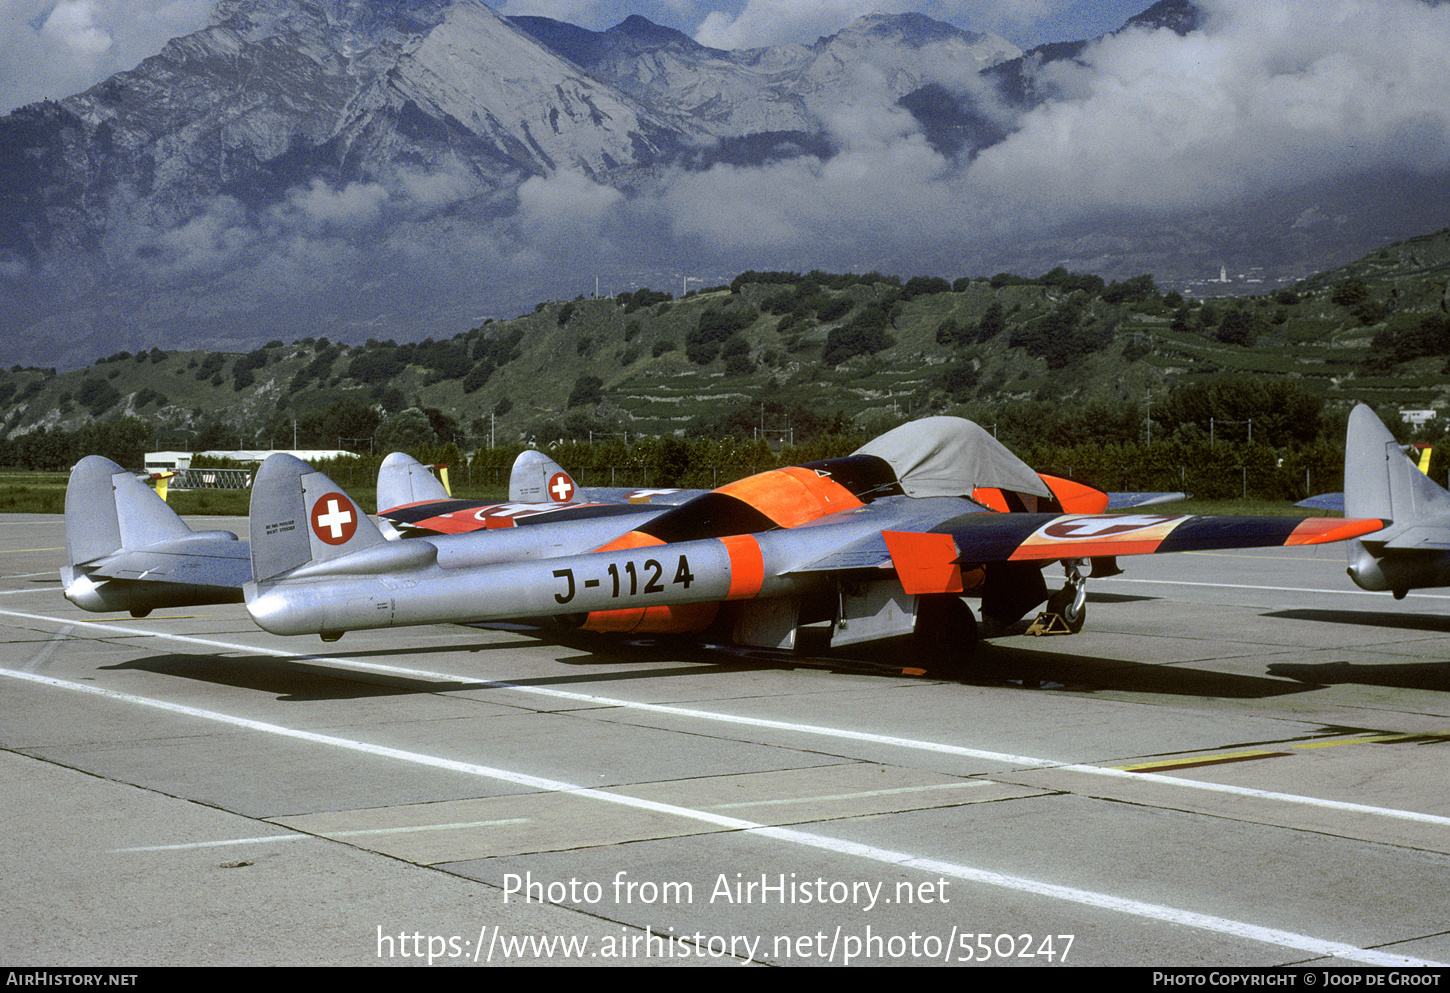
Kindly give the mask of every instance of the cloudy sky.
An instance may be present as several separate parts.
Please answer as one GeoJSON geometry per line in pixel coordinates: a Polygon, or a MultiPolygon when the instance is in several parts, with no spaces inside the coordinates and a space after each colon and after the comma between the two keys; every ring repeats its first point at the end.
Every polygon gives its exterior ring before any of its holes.
{"type": "MultiPolygon", "coordinates": [[[[1006,139],[972,157],[951,158],[936,151],[878,77],[862,74],[823,115],[835,154],[743,167],[721,164],[704,171],[670,170],[630,196],[568,169],[529,179],[517,190],[511,217],[442,228],[428,220],[469,197],[467,182],[446,173],[400,176],[333,189],[315,182],[257,219],[224,197],[174,231],[137,233],[159,271],[240,273],[239,261],[264,259],[239,286],[324,285],[327,274],[365,272],[359,237],[371,231],[422,272],[507,286],[547,277],[552,295],[591,291],[598,272],[644,266],[730,275],[748,268],[877,268],[885,272],[990,275],[1002,250],[1067,233],[1089,232],[1105,259],[1140,237],[1144,218],[1169,242],[1179,219],[1201,210],[1229,217],[1280,195],[1303,215],[1280,224],[1332,232],[1347,199],[1372,204],[1386,178],[1450,176],[1450,5],[1406,0],[1197,0],[1208,16],[1203,29],[1183,38],[1165,30],[1125,32],[1090,49],[1079,64],[1049,66],[1061,96],[1016,118],[1006,139]],[[1335,191],[1341,205],[1317,200],[1319,189],[1335,191]],[[574,274],[580,285],[558,283],[560,271],[574,274]]],[[[1098,36],[1149,5],[1149,1],[1075,3],[1054,0],[656,0],[628,5],[570,0],[508,0],[503,13],[546,15],[600,30],[636,11],[720,48],[813,40],[871,9],[915,9],[963,27],[991,31],[1021,45],[1098,36]]],[[[76,92],[204,23],[208,7],[197,0],[0,0],[8,10],[0,43],[0,88],[11,105],[76,92]]],[[[1375,238],[1408,237],[1450,223],[1444,196],[1426,195],[1375,238]]],[[[1374,244],[1345,246],[1360,255],[1374,244]]]]}
{"type": "MultiPolygon", "coordinates": [[[[918,11],[970,30],[992,31],[1026,48],[1047,40],[1073,40],[1100,35],[1151,4],[1151,0],[774,0],[509,0],[491,5],[504,14],[547,16],[597,30],[609,28],[634,12],[680,30],[714,47],[733,48],[814,40],[839,29],[857,15],[874,11],[918,11]]],[[[168,39],[196,31],[208,24],[216,0],[0,0],[0,113],[43,98],[61,98],[80,91],[157,53],[168,39]]]]}

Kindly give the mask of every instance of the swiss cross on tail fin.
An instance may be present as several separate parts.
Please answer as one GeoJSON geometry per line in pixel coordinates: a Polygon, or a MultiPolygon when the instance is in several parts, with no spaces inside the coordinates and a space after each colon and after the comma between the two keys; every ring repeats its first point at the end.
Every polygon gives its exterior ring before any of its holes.
{"type": "Polygon", "coordinates": [[[259,470],[253,486],[250,513],[253,580],[259,583],[313,562],[325,562],[385,542],[379,530],[363,512],[331,479],[294,457],[280,453],[270,456],[259,470]]]}
{"type": "Polygon", "coordinates": [[[547,487],[548,496],[552,501],[560,503],[567,503],[571,501],[577,489],[575,483],[567,473],[561,470],[552,474],[547,487]]]}
{"type": "Polygon", "coordinates": [[[352,538],[356,531],[359,513],[356,508],[343,493],[330,493],[314,502],[311,512],[310,521],[314,535],[328,545],[342,545],[352,538]]]}

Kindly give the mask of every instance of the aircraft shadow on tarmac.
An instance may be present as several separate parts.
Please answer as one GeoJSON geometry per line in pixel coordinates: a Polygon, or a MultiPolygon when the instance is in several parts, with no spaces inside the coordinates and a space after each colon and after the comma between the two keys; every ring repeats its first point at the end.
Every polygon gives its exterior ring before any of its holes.
{"type": "MultiPolygon", "coordinates": [[[[274,656],[228,656],[221,665],[215,657],[181,654],[156,655],[117,665],[100,667],[109,670],[140,670],[161,675],[266,693],[283,702],[312,702],[423,694],[441,694],[486,689],[503,683],[522,686],[561,685],[678,676],[698,676],[720,671],[740,671],[781,667],[765,663],[735,660],[723,663],[681,664],[678,652],[672,653],[675,665],[618,672],[581,673],[577,670],[551,677],[510,678],[502,671],[498,680],[441,680],[347,668],[347,660],[380,655],[403,655],[416,664],[421,657],[443,649],[431,647],[394,652],[371,652],[337,656],[340,665],[335,667],[300,659],[287,659],[274,656]]],[[[638,664],[646,660],[633,653],[614,658],[591,656],[588,664],[638,664]]],[[[326,660],[326,655],[309,655],[309,659],[326,660]]],[[[472,645],[470,649],[499,647],[472,645]]],[[[566,664],[579,659],[560,659],[566,664]]]]}
{"type": "Polygon", "coordinates": [[[1133,594],[1125,594],[1094,592],[1089,592],[1086,597],[1088,603],[1135,603],[1160,600],[1161,597],[1133,594]]]}
{"type": "Polygon", "coordinates": [[[1065,653],[1048,653],[996,643],[979,652],[972,671],[962,682],[974,685],[1015,685],[1030,689],[1056,689],[1077,692],[1111,691],[1194,697],[1241,699],[1262,699],[1316,690],[1307,680],[1296,684],[1280,679],[1194,668],[1180,664],[1141,662],[1065,653]]]}
{"type": "Polygon", "coordinates": [[[300,659],[287,659],[274,656],[229,656],[224,659],[201,655],[163,654],[134,660],[123,664],[100,668],[135,670],[276,695],[278,700],[303,702],[366,698],[409,694],[454,692],[487,687],[487,682],[429,680],[397,675],[314,664],[300,659]]]}
{"type": "Polygon", "coordinates": [[[1433,662],[1413,661],[1378,664],[1365,664],[1340,661],[1320,664],[1298,664],[1284,663],[1269,665],[1268,672],[1272,675],[1319,685],[1351,684],[1370,685],[1402,689],[1450,690],[1450,662],[1433,662]]]}
{"type": "MultiPolygon", "coordinates": [[[[1256,699],[1311,691],[1314,687],[1304,682],[1211,671],[1179,665],[1144,663],[1077,654],[1036,651],[1028,639],[1010,636],[1000,641],[984,641],[966,672],[953,675],[932,671],[904,670],[899,659],[913,657],[909,639],[885,640],[843,652],[816,651],[807,643],[796,653],[703,644],[689,637],[654,637],[623,640],[615,636],[547,626],[533,631],[539,642],[569,648],[582,654],[557,657],[556,661],[571,670],[566,675],[512,679],[501,674],[500,681],[523,685],[550,685],[757,670],[815,669],[833,672],[899,678],[905,676],[967,685],[1081,692],[1105,690],[1187,696],[1256,699]],[[602,665],[656,666],[619,671],[586,673],[581,670],[602,665]]],[[[1027,626],[1025,621],[1008,630],[1019,632],[1027,626]]]]}
{"type": "Polygon", "coordinates": [[[1382,612],[1294,608],[1264,614],[1268,617],[1316,622],[1347,624],[1385,628],[1436,632],[1450,634],[1450,616],[1423,614],[1390,614],[1382,612]]]}
{"type": "MultiPolygon", "coordinates": [[[[177,653],[151,656],[108,668],[135,669],[273,694],[281,701],[313,701],[469,691],[504,683],[522,686],[572,685],[674,677],[709,677],[712,673],[804,669],[899,678],[904,676],[979,686],[1079,692],[1111,691],[1238,699],[1258,699],[1312,691],[1317,685],[1350,680],[1314,678],[1314,666],[1280,666],[1276,669],[1303,669],[1304,673],[1270,670],[1269,678],[1186,667],[1032,649],[1027,639],[1015,636],[982,642],[967,672],[956,674],[902,668],[900,658],[913,656],[908,639],[886,640],[857,648],[849,654],[814,651],[809,643],[796,653],[703,644],[691,638],[664,636],[623,640],[618,636],[548,626],[478,625],[523,635],[503,642],[462,641],[355,652],[300,653],[293,660],[272,655],[215,657],[177,653]],[[500,667],[496,680],[440,680],[347,667],[348,660],[394,659],[401,668],[429,668],[429,660],[459,653],[486,655],[552,645],[579,653],[555,657],[564,670],[557,675],[511,678],[509,666],[500,667]],[[599,671],[600,666],[625,666],[624,670],[599,671]],[[317,663],[335,658],[338,666],[317,663]]],[[[1021,633],[1025,622],[1008,630],[1021,633]]]]}
{"type": "MultiPolygon", "coordinates": [[[[1270,675],[1321,685],[1356,684],[1406,689],[1450,690],[1450,661],[1408,659],[1404,661],[1368,664],[1343,661],[1317,664],[1274,664],[1267,669],[1270,675]]],[[[1289,609],[1265,615],[1270,617],[1303,621],[1370,626],[1380,628],[1450,634],[1450,617],[1418,614],[1387,614],[1378,612],[1311,609],[1289,609]]]]}
{"type": "MultiPolygon", "coordinates": [[[[1252,699],[1307,692],[1315,687],[1277,679],[1072,654],[1039,652],[1029,647],[1011,647],[1027,639],[1010,637],[1003,641],[983,641],[966,673],[956,674],[902,668],[900,659],[914,657],[909,638],[889,639],[855,647],[848,652],[816,651],[807,641],[797,653],[705,644],[688,637],[639,638],[621,642],[619,636],[556,628],[535,629],[542,642],[568,647],[584,654],[557,658],[559,663],[577,670],[573,675],[504,681],[522,686],[723,671],[812,669],[888,677],[908,676],[968,685],[1089,692],[1107,690],[1175,695],[1252,699]],[[672,662],[697,663],[683,668],[635,670],[580,677],[577,669],[602,664],[623,665],[672,662]]],[[[1020,633],[1028,624],[1024,620],[1007,631],[1020,633]]]]}

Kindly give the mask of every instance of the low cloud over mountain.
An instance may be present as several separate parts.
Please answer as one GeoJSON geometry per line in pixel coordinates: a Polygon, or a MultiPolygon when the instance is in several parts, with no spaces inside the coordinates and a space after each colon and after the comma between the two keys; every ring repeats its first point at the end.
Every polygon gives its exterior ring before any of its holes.
{"type": "Polygon", "coordinates": [[[1450,8],[1417,0],[1268,0],[1262,3],[1166,0],[1102,39],[1023,52],[1006,39],[912,14],[866,16],[816,36],[820,5],[800,6],[799,42],[729,49],[760,15],[753,4],[690,37],[636,17],[600,32],[537,17],[506,20],[474,0],[414,0],[368,7],[332,0],[303,8],[288,0],[224,0],[216,24],[172,42],[158,55],[67,100],[30,105],[0,121],[0,308],[23,340],[4,361],[82,361],[97,354],[193,341],[236,347],[302,332],[348,338],[444,336],[549,296],[627,289],[639,280],[674,290],[685,275],[720,281],[745,268],[848,269],[951,275],[1044,271],[1058,264],[1115,277],[1153,271],[1162,283],[1232,265],[1294,275],[1341,262],[1383,242],[1450,224],[1450,86],[1442,68],[1450,40],[1450,8]]]}

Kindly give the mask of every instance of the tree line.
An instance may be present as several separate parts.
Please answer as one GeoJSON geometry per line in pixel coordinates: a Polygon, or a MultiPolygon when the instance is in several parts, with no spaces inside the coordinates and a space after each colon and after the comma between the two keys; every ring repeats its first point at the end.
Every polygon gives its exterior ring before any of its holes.
{"type": "MultiPolygon", "coordinates": [[[[1340,489],[1347,410],[1322,410],[1322,401],[1290,381],[1223,377],[1180,387],[1148,404],[1095,402],[1081,405],[1026,400],[962,410],[1035,469],[1073,476],[1105,490],[1183,490],[1205,498],[1253,497],[1285,501],[1340,489]]],[[[479,486],[505,486],[513,460],[526,446],[544,449],[583,485],[712,487],[765,469],[848,454],[904,418],[885,417],[855,425],[842,414],[812,410],[771,401],[699,418],[681,437],[632,437],[616,431],[592,442],[561,437],[470,450],[438,432],[426,413],[412,408],[393,420],[411,425],[411,436],[399,428],[391,443],[328,464],[340,483],[363,494],[369,491],[380,461],[389,450],[407,450],[422,462],[452,465],[455,484],[470,480],[479,486]]],[[[133,417],[65,432],[43,429],[0,443],[0,462],[31,469],[64,470],[86,454],[99,454],[138,471],[156,440],[151,426],[133,417]]],[[[1403,442],[1414,437],[1392,409],[1380,415],[1403,442]]],[[[1444,483],[1444,461],[1438,454],[1431,476],[1444,483]]],[[[334,417],[359,416],[359,411],[337,405],[334,417]]]]}

